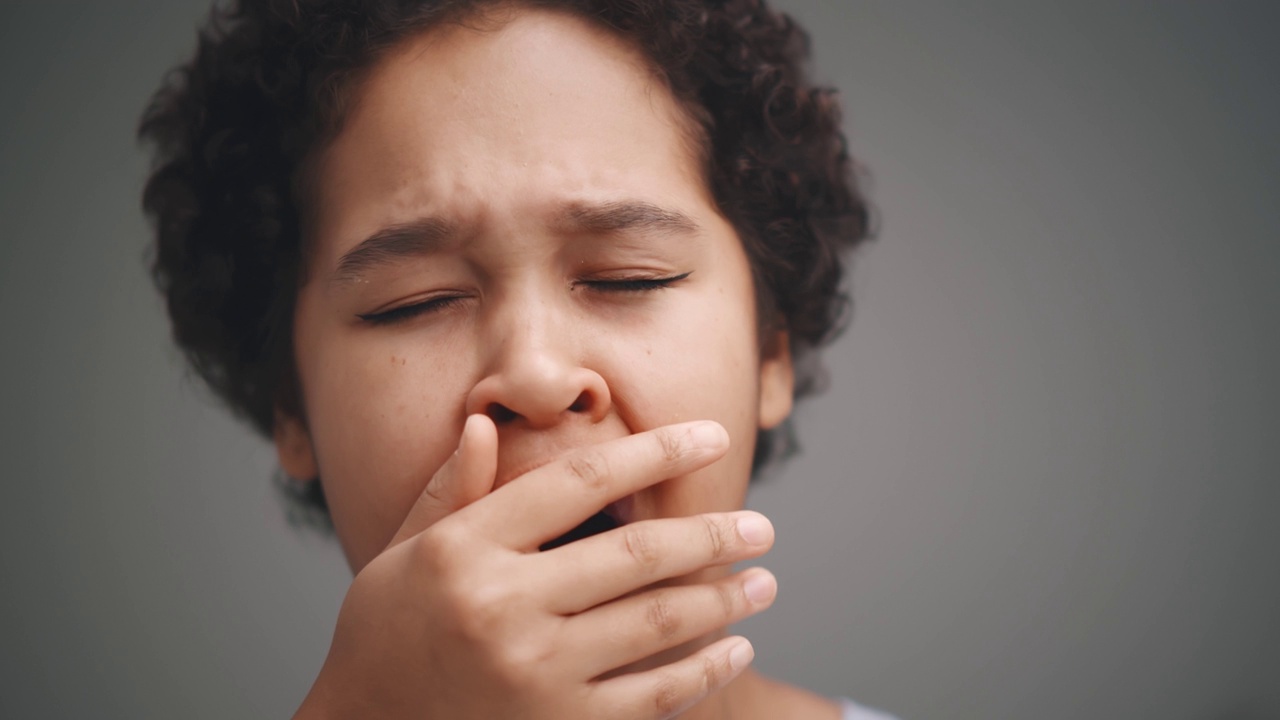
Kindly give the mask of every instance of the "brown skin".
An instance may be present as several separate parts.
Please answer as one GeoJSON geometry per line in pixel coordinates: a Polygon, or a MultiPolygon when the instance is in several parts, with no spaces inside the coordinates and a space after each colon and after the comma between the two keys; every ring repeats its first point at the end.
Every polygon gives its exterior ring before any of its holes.
{"type": "Polygon", "coordinates": [[[448,26],[412,39],[384,58],[363,81],[347,122],[315,167],[309,275],[298,296],[294,337],[306,419],[282,417],[275,433],[280,460],[291,476],[323,477],[337,535],[356,576],[339,617],[329,656],[298,717],[721,718],[838,717],[834,704],[743,670],[752,654],[744,638],[725,638],[724,627],[769,606],[777,589],[773,576],[761,568],[731,575],[729,564],[767,552],[774,536],[766,519],[743,508],[756,430],[779,425],[791,410],[792,370],[784,334],[760,342],[748,262],[733,228],[717,211],[696,161],[680,107],[634,49],[576,17],[539,11],[515,11],[484,31],[448,26]],[[340,273],[343,259],[377,231],[428,219],[437,241],[398,242],[396,251],[340,273]],[[631,497],[630,525],[549,552],[536,549],[616,499],[631,497]],[[360,318],[436,301],[385,323],[360,318]]]}

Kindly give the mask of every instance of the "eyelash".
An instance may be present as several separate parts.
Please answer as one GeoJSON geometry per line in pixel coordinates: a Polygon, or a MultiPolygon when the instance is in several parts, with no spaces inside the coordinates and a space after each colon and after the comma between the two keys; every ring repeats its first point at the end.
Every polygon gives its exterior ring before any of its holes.
{"type": "MultiPolygon", "coordinates": [[[[358,319],[373,325],[382,325],[404,321],[423,314],[442,311],[465,299],[465,296],[446,296],[395,308],[381,312],[357,315],[358,319]]],[[[611,280],[587,280],[575,282],[575,286],[584,286],[596,291],[616,293],[638,293],[663,289],[690,276],[692,272],[687,272],[678,275],[660,278],[635,278],[611,280]]]]}
{"type": "Polygon", "coordinates": [[[376,313],[364,314],[356,314],[359,319],[373,325],[381,325],[404,321],[423,314],[441,311],[448,308],[465,299],[463,296],[445,296],[376,313]]]}
{"type": "Polygon", "coordinates": [[[623,293],[651,291],[665,288],[690,276],[692,272],[687,272],[678,275],[660,278],[633,278],[609,280],[589,280],[579,281],[574,285],[582,285],[594,290],[623,293]]]}

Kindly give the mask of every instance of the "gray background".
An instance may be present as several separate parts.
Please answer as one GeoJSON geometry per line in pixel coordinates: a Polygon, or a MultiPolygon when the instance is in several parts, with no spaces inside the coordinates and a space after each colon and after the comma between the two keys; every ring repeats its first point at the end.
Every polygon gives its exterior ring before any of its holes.
{"type": "MultiPolygon", "coordinates": [[[[782,581],[777,607],[745,625],[764,670],[829,694],[849,694],[909,718],[1280,718],[1280,447],[1280,322],[1280,91],[1276,4],[1235,2],[876,3],[779,1],[813,30],[819,76],[843,88],[851,146],[869,168],[884,231],[856,269],[857,321],[830,353],[831,390],[797,414],[806,452],[754,493],[752,505],[774,518],[780,542],[767,561],[782,581]]],[[[334,544],[288,526],[269,484],[274,454],[215,406],[180,366],[159,304],[142,271],[147,231],[137,203],[147,161],[131,140],[137,116],[165,69],[190,53],[204,1],[5,3],[0,11],[0,543],[0,717],[153,718],[287,717],[319,668],[349,575],[334,544]]]]}

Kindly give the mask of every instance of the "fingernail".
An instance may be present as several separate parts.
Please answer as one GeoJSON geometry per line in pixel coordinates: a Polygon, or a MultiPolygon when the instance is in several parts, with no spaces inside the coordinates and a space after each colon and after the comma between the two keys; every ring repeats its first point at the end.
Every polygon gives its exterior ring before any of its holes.
{"type": "Polygon", "coordinates": [[[727,444],[728,440],[727,433],[717,422],[702,422],[693,426],[690,430],[690,440],[699,447],[708,448],[717,448],[727,444]]]}
{"type": "Polygon", "coordinates": [[[739,670],[745,667],[751,662],[754,657],[754,651],[753,647],[749,641],[743,639],[729,652],[729,659],[730,665],[733,670],[739,670]]]}
{"type": "Polygon", "coordinates": [[[769,521],[762,516],[754,513],[739,518],[736,524],[739,534],[747,544],[758,546],[766,544],[772,536],[772,527],[769,521]]]}
{"type": "Polygon", "coordinates": [[[746,579],[743,586],[744,594],[752,604],[761,604],[771,601],[776,594],[777,587],[775,578],[770,573],[758,571],[746,579]]]}

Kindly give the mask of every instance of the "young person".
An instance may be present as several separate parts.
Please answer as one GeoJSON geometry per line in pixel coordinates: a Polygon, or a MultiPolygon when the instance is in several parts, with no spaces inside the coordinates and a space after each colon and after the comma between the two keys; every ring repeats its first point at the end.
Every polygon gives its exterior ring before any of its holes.
{"type": "Polygon", "coordinates": [[[323,669],[296,717],[561,718],[832,718],[873,716],[751,672],[751,643],[724,628],[770,606],[777,582],[764,568],[732,573],[730,564],[766,553],[774,534],[765,517],[742,509],[749,478],[780,446],[777,433],[807,382],[795,364],[830,336],[840,315],[840,254],[867,237],[867,209],[853,183],[832,97],[803,78],[804,35],[758,0],[324,1],[242,0],[212,20],[194,57],[156,94],[139,131],[157,150],[143,202],[157,230],[154,274],[168,301],[176,339],[198,371],[229,405],[275,442],[281,466],[325,510],[354,574],[323,669]]]}

